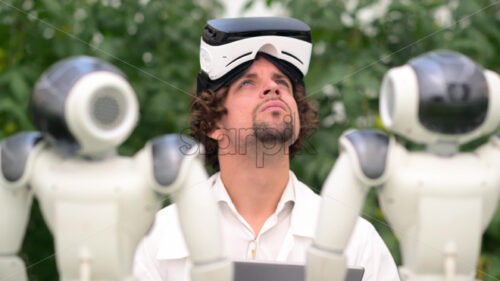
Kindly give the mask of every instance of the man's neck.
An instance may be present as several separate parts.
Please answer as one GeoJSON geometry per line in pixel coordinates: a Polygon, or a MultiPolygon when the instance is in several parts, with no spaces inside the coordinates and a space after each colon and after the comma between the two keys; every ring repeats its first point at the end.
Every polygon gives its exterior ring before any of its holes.
{"type": "Polygon", "coordinates": [[[225,155],[219,155],[219,160],[222,180],[232,201],[240,215],[249,223],[257,237],[266,220],[274,213],[281,197],[287,185],[289,178],[289,154],[282,152],[267,155],[263,153],[260,155],[253,153],[225,155]]]}

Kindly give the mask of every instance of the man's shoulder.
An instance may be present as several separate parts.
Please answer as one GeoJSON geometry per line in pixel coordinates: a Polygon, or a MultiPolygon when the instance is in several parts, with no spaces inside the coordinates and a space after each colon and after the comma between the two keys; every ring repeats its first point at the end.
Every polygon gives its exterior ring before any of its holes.
{"type": "MultiPolygon", "coordinates": [[[[157,212],[154,224],[147,236],[144,239],[145,243],[152,247],[157,251],[156,258],[161,260],[164,259],[176,259],[188,257],[188,252],[183,235],[178,215],[177,204],[171,204],[157,212]]],[[[209,184],[212,186],[219,173],[216,173],[206,180],[211,183],[209,184]]]]}
{"type": "Polygon", "coordinates": [[[185,243],[178,217],[177,207],[174,203],[157,212],[154,224],[151,230],[145,238],[146,243],[156,251],[156,258],[161,260],[164,259],[177,259],[187,257],[188,253],[185,243]]]}
{"type": "Polygon", "coordinates": [[[158,221],[172,220],[177,218],[177,209],[176,204],[171,204],[167,206],[158,211],[156,215],[155,220],[158,221]]]}
{"type": "Polygon", "coordinates": [[[360,216],[359,216],[356,223],[353,233],[359,234],[366,238],[368,238],[372,239],[374,235],[378,236],[378,234],[373,224],[364,218],[360,216]]]}
{"type": "Polygon", "coordinates": [[[177,208],[175,204],[172,204],[166,207],[165,207],[156,213],[155,220],[153,225],[150,231],[147,235],[147,238],[154,241],[165,240],[159,237],[164,237],[168,232],[172,233],[170,232],[180,231],[180,226],[177,213],[177,208]]]}
{"type": "MultiPolygon", "coordinates": [[[[171,226],[172,224],[178,226],[179,224],[177,207],[176,204],[171,204],[167,206],[166,206],[156,213],[155,220],[155,229],[158,225],[160,229],[163,226],[171,226]]],[[[211,187],[219,174],[219,171],[206,180],[198,184],[209,182],[211,187]]]]}
{"type": "Polygon", "coordinates": [[[321,199],[320,195],[316,194],[311,187],[308,186],[297,178],[295,174],[291,171],[290,170],[290,174],[296,186],[295,190],[297,199],[304,199],[308,201],[312,204],[317,205],[319,206],[321,199]]]}

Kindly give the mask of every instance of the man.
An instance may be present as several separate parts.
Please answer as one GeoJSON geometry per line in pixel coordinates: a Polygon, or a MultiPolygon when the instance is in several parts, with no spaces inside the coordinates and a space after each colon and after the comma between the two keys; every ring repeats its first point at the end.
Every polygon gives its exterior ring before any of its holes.
{"type": "MultiPolygon", "coordinates": [[[[226,254],[233,260],[254,260],[304,263],[307,249],[313,240],[320,201],[320,197],[299,181],[289,169],[289,161],[302,146],[309,134],[313,132],[317,124],[317,111],[306,99],[303,77],[307,71],[310,54],[310,31],[306,25],[293,19],[262,18],[209,20],[203,37],[201,55],[202,71],[198,78],[197,96],[193,100],[190,125],[193,137],[205,145],[207,151],[206,160],[218,171],[209,180],[211,189],[219,205],[226,254]],[[213,57],[218,54],[222,54],[223,63],[213,57]],[[258,48],[249,55],[245,48],[258,48]],[[227,69],[232,63],[239,60],[239,65],[227,69]],[[253,55],[249,60],[241,61],[241,57],[253,55]],[[239,52],[234,51],[237,47],[242,48],[239,52]]],[[[189,280],[189,257],[179,228],[174,206],[169,206],[158,213],[154,228],[141,244],[136,254],[135,271],[139,280],[189,280]]],[[[399,280],[397,270],[389,251],[371,224],[360,218],[355,229],[346,252],[349,266],[361,266],[365,268],[364,281],[399,280]]]]}

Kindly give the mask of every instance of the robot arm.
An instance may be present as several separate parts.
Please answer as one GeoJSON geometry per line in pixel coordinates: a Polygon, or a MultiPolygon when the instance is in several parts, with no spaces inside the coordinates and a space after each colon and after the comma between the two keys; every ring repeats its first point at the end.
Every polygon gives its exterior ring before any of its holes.
{"type": "MultiPolygon", "coordinates": [[[[500,176],[498,176],[497,167],[500,167],[500,134],[496,134],[498,135],[491,136],[489,142],[483,145],[474,152],[490,167],[496,167],[490,170],[495,174],[498,182],[500,182],[500,176]]],[[[497,187],[496,192],[492,193],[484,192],[483,195],[483,199],[485,203],[484,206],[497,206],[500,201],[500,188],[497,187]]],[[[483,233],[487,229],[492,219],[495,214],[497,208],[492,208],[483,210],[482,229],[483,233]]]]}
{"type": "Polygon", "coordinates": [[[37,151],[43,146],[38,144],[42,138],[39,133],[33,132],[31,133],[20,133],[6,139],[0,146],[0,237],[0,280],[28,280],[24,263],[16,254],[20,250],[23,240],[30,212],[33,195],[28,186],[31,173],[31,167],[37,151]]]}
{"type": "Polygon", "coordinates": [[[169,135],[153,139],[142,153],[142,157],[149,157],[153,163],[152,170],[148,173],[153,187],[160,195],[170,195],[177,206],[180,224],[193,264],[191,275],[193,281],[202,280],[225,281],[232,280],[232,269],[231,264],[225,257],[223,253],[222,239],[218,208],[207,184],[208,177],[203,165],[203,161],[200,156],[203,152],[203,148],[192,140],[187,137],[179,135],[169,135]]]}
{"type": "Polygon", "coordinates": [[[388,136],[373,130],[366,130],[362,131],[352,131],[343,135],[340,140],[342,151],[335,165],[323,186],[321,195],[322,200],[315,240],[307,255],[306,280],[310,281],[335,280],[344,280],[346,272],[346,258],[343,252],[346,247],[357,220],[358,216],[362,209],[365,197],[370,187],[382,184],[387,177],[386,161],[390,142],[388,136]]]}

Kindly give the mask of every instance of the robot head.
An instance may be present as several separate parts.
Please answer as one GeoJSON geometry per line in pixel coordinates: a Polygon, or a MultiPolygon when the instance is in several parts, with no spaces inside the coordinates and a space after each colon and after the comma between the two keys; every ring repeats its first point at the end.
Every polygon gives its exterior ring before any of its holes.
{"type": "Polygon", "coordinates": [[[416,142],[427,144],[434,144],[440,142],[448,142],[460,144],[490,133],[497,128],[500,122],[500,77],[497,73],[483,69],[467,57],[458,53],[447,51],[438,51],[428,53],[411,60],[408,64],[391,69],[385,76],[382,83],[379,106],[383,123],[390,130],[416,142]]]}
{"type": "Polygon", "coordinates": [[[78,153],[82,155],[96,155],[107,152],[123,143],[134,129],[138,119],[138,102],[133,90],[120,70],[109,64],[92,57],[81,56],[63,60],[55,64],[42,74],[36,85],[31,101],[32,117],[37,128],[44,134],[44,138],[57,148],[67,153],[78,153]]]}

